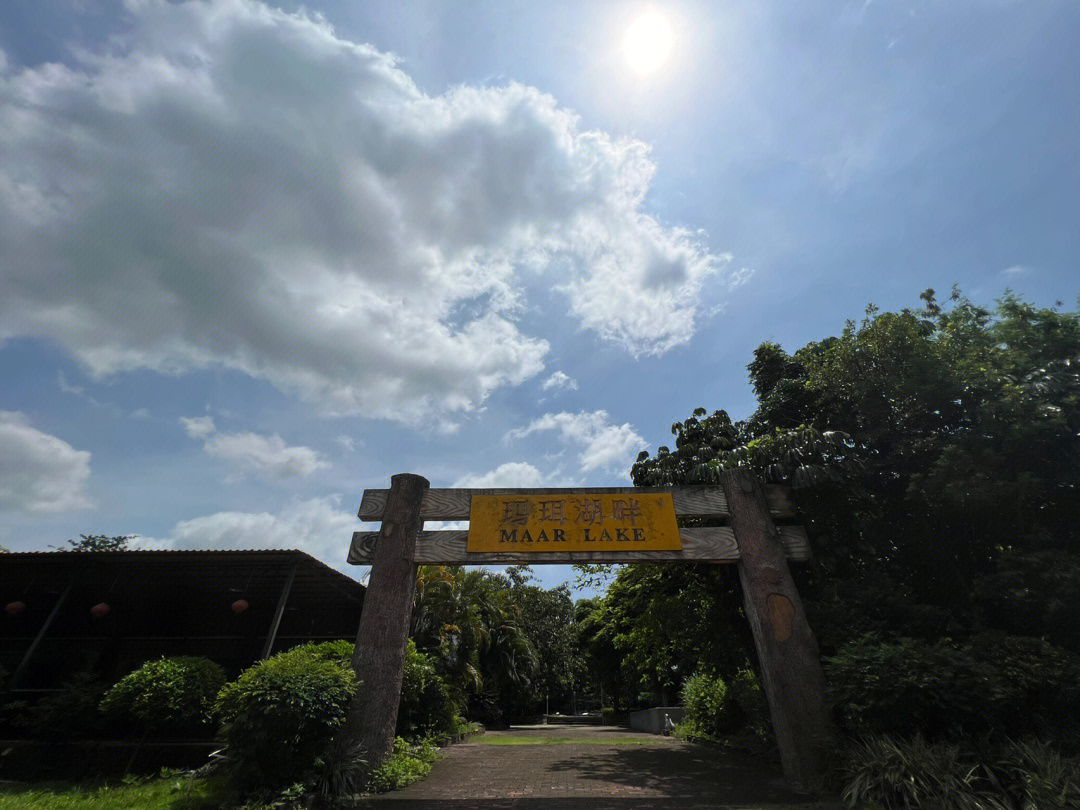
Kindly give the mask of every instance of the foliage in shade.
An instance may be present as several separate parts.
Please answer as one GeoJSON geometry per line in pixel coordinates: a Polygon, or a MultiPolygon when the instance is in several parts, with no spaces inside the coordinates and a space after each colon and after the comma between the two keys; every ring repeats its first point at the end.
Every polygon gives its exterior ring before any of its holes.
{"type": "Polygon", "coordinates": [[[56,691],[42,698],[29,708],[20,721],[27,728],[31,737],[48,740],[65,740],[94,738],[100,735],[104,728],[104,718],[99,711],[99,705],[106,690],[105,684],[92,673],[77,673],[63,682],[56,691]]]}
{"type": "Polygon", "coordinates": [[[844,804],[849,808],[879,807],[888,810],[910,810],[914,808],[934,808],[938,810],[1068,810],[1080,806],[1080,760],[1063,756],[1046,743],[1008,741],[996,757],[951,743],[929,742],[919,735],[907,739],[883,735],[858,737],[845,747],[835,774],[844,804]]]}
{"type": "Polygon", "coordinates": [[[1035,735],[1066,741],[1080,737],[1080,658],[1038,639],[986,633],[961,646],[942,639],[932,643],[906,638],[889,641],[869,635],[849,643],[825,663],[829,695],[841,727],[850,733],[886,733],[904,736],[918,732],[931,739],[958,739],[980,734],[1022,736],[1035,735]]]}
{"type": "Polygon", "coordinates": [[[413,740],[430,735],[447,736],[456,732],[457,707],[431,659],[417,650],[414,642],[410,639],[407,646],[400,703],[397,722],[398,734],[413,740]]]}
{"type": "Polygon", "coordinates": [[[685,681],[680,692],[680,702],[686,709],[684,723],[697,734],[708,737],[715,738],[735,732],[737,728],[736,718],[731,710],[733,703],[729,697],[727,686],[719,676],[703,671],[697,671],[685,681]]]}
{"type": "MultiPolygon", "coordinates": [[[[1080,313],[1032,306],[1008,294],[992,310],[976,306],[955,293],[946,303],[927,290],[918,308],[884,313],[871,306],[862,322],[848,322],[838,334],[788,352],[772,342],[759,345],[747,369],[759,403],[748,419],[736,423],[724,411],[699,409],[672,427],[674,444],[640,456],[630,472],[636,485],[691,484],[714,480],[721,469],[750,466],[763,480],[787,484],[809,534],[815,560],[792,570],[811,625],[826,656],[866,633],[936,642],[949,637],[961,645],[988,630],[1041,638],[1066,651],[1080,653],[1080,443],[1080,313]]],[[[597,612],[590,643],[624,653],[619,670],[620,700],[672,691],[702,662],[726,680],[755,652],[740,611],[741,595],[735,572],[660,565],[620,568],[597,612]]],[[[590,566],[581,572],[587,578],[605,574],[590,566]]]]}
{"type": "Polygon", "coordinates": [[[772,735],[771,722],[767,702],[756,674],[750,668],[744,668],[737,671],[729,682],[729,698],[738,712],[740,725],[760,740],[770,740],[772,735]]]}
{"type": "Polygon", "coordinates": [[[735,566],[703,564],[633,565],[620,569],[603,600],[591,604],[580,620],[588,656],[599,664],[604,688],[620,708],[636,705],[640,699],[653,705],[673,702],[683,681],[701,664],[714,668],[721,677],[733,675],[747,660],[747,651],[752,645],[747,624],[738,616],[741,609],[735,566]]]}
{"type": "Polygon", "coordinates": [[[964,760],[958,746],[944,743],[931,744],[918,735],[908,742],[887,736],[859,738],[849,746],[839,767],[839,778],[843,785],[842,800],[850,810],[876,806],[889,810],[911,810],[915,808],[934,808],[938,810],[1014,810],[1005,796],[996,793],[985,769],[964,760]]]}
{"type": "Polygon", "coordinates": [[[215,698],[225,682],[225,671],[216,663],[202,657],[175,657],[149,661],[123,678],[106,693],[101,703],[103,713],[130,721],[140,729],[161,732],[180,732],[197,728],[210,722],[215,698]]]}
{"type": "Polygon", "coordinates": [[[738,735],[769,741],[770,734],[768,709],[757,678],[750,669],[740,669],[726,682],[716,674],[702,668],[685,681],[680,692],[680,702],[686,711],[681,732],[684,736],[718,739],[738,735]]]}
{"type": "Polygon", "coordinates": [[[1000,685],[995,704],[995,728],[1015,737],[1033,736],[1064,741],[1080,752],[1080,657],[1040,639],[991,632],[972,638],[966,647],[972,658],[993,669],[1000,685]]]}
{"type": "Polygon", "coordinates": [[[1080,806],[1080,759],[1064,757],[1045,742],[1011,741],[994,766],[994,774],[998,783],[1013,800],[1015,806],[1028,810],[1070,810],[1080,806]]]}
{"type": "Polygon", "coordinates": [[[920,732],[932,738],[987,731],[994,727],[994,710],[1002,695],[1002,684],[993,667],[976,660],[947,641],[928,643],[910,639],[889,643],[871,635],[844,645],[837,655],[827,660],[826,679],[830,698],[842,727],[851,732],[868,732],[907,735],[920,732]]]}

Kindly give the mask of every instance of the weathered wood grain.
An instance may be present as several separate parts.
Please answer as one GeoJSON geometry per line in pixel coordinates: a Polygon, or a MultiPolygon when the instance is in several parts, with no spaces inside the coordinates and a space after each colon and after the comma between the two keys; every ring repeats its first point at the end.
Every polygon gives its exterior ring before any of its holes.
{"type": "MultiPolygon", "coordinates": [[[[602,488],[500,489],[429,489],[425,495],[421,510],[421,518],[425,520],[465,520],[469,518],[472,495],[565,495],[671,493],[677,515],[681,517],[725,517],[729,514],[725,494],[721,486],[701,486],[636,488],[632,487],[602,488]]],[[[362,521],[381,521],[385,509],[388,489],[369,489],[364,492],[358,515],[362,521]]],[[[776,484],[765,488],[772,514],[780,518],[793,517],[794,510],[784,489],[776,484]]]]}
{"type": "MultiPolygon", "coordinates": [[[[526,563],[535,565],[586,562],[630,563],[635,562],[695,562],[736,563],[740,553],[731,527],[680,528],[683,549],[678,551],[517,552],[481,553],[467,551],[468,530],[421,531],[417,540],[413,561],[418,564],[503,564],[526,563]]],[[[782,526],[780,530],[781,543],[788,558],[794,561],[804,561],[810,559],[810,548],[805,530],[800,526],[782,526]]],[[[347,561],[352,564],[371,564],[379,536],[379,532],[355,532],[347,561]]]]}
{"type": "Polygon", "coordinates": [[[742,588],[744,609],[752,631],[762,675],[762,682],[785,775],[796,790],[808,793],[820,793],[824,780],[828,732],[828,712],[818,646],[807,621],[804,608],[793,581],[785,555],[782,527],[778,529],[770,516],[765,494],[752,473],[744,469],[724,471],[722,479],[731,509],[731,524],[740,552],[738,572],[742,588]]]}
{"type": "Polygon", "coordinates": [[[335,744],[339,753],[357,750],[370,771],[389,758],[393,747],[417,569],[413,559],[416,539],[423,524],[419,514],[423,496],[430,483],[425,478],[410,474],[394,475],[377,551],[371,558],[372,568],[362,610],[352,663],[358,681],[364,685],[350,703],[344,725],[338,732],[335,744]]]}

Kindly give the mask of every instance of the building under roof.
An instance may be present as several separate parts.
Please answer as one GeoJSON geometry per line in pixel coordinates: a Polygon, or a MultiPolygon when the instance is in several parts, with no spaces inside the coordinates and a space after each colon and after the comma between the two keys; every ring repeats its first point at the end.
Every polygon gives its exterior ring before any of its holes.
{"type": "Polygon", "coordinates": [[[32,698],[32,693],[50,690],[75,673],[92,672],[109,684],[146,661],[164,656],[197,655],[219,662],[232,677],[257,660],[304,642],[355,638],[365,591],[361,584],[303,552],[294,550],[206,551],[62,551],[0,554],[0,665],[8,674],[4,690],[32,698]]]}

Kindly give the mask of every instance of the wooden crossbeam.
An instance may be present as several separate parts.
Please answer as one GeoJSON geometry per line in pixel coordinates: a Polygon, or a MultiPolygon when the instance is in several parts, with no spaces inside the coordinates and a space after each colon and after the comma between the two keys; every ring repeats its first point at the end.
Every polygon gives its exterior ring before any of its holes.
{"type": "MultiPolygon", "coordinates": [[[[507,495],[511,496],[544,495],[629,495],[651,493],[672,493],[677,517],[727,517],[729,513],[726,497],[722,486],[698,486],[641,488],[629,487],[603,488],[506,489],[429,489],[424,495],[421,507],[421,518],[425,520],[467,520],[470,515],[471,500],[473,495],[507,495]]],[[[389,489],[369,489],[364,492],[358,515],[362,521],[382,521],[389,489]]],[[[777,484],[764,487],[773,518],[791,518],[796,514],[784,488],[777,484]]]]}
{"type": "Polygon", "coordinates": [[[803,527],[778,524],[775,518],[791,517],[794,512],[781,487],[762,487],[749,470],[738,468],[722,472],[722,485],[666,488],[429,490],[426,478],[407,474],[393,476],[391,490],[365,490],[359,513],[361,520],[383,520],[381,532],[354,532],[347,561],[372,566],[352,664],[359,680],[374,687],[361,690],[350,705],[346,722],[334,744],[344,751],[357,747],[370,769],[386,761],[392,750],[418,564],[464,563],[471,564],[607,562],[611,563],[688,562],[737,563],[744,605],[761,666],[762,681],[785,774],[794,790],[814,794],[821,792],[828,742],[828,715],[819,652],[789,570],[788,560],[809,560],[811,550],[803,527]],[[577,504],[580,519],[609,496],[600,516],[608,524],[599,537],[585,528],[572,541],[558,525],[559,496],[594,496],[577,504]],[[467,520],[473,523],[475,551],[469,552],[469,530],[422,531],[424,520],[467,520]],[[679,517],[723,518],[727,525],[711,527],[678,527],[669,503],[679,517]],[[634,504],[633,494],[670,493],[671,498],[642,498],[634,504]],[[538,544],[551,547],[582,550],[550,552],[535,550],[538,544]],[[476,515],[471,515],[474,495],[497,496],[476,502],[476,515]],[[645,525],[651,525],[657,535],[648,543],[645,525]],[[676,534],[683,548],[671,551],[676,534]],[[531,523],[534,498],[539,517],[531,523]],[[636,516],[626,519],[629,504],[636,516]],[[633,523],[640,512],[642,528],[633,523]]]}
{"type": "MultiPolygon", "coordinates": [[[[728,527],[680,528],[683,549],[676,551],[539,552],[535,551],[485,553],[467,551],[468,530],[420,531],[412,560],[418,564],[505,564],[524,563],[533,564],[663,562],[693,562],[734,563],[739,560],[739,551],[732,529],[728,527]]],[[[807,561],[810,557],[810,548],[805,529],[800,526],[780,526],[781,543],[788,558],[793,561],[807,561]]],[[[372,564],[380,532],[354,532],[348,559],[348,563],[363,565],[372,564]]]]}

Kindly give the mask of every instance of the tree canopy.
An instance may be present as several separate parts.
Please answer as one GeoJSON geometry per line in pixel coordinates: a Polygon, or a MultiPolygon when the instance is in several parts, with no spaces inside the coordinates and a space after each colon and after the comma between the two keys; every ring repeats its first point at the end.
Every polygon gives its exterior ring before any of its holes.
{"type": "MultiPolygon", "coordinates": [[[[810,535],[814,559],[792,571],[825,656],[862,637],[872,637],[905,649],[909,642],[971,644],[994,633],[1037,640],[1067,654],[1080,652],[1080,351],[1080,313],[1035,306],[1008,294],[992,308],[979,307],[955,292],[943,303],[928,289],[917,307],[886,313],[869,306],[862,321],[845,323],[838,334],[789,351],[772,342],[762,343],[749,359],[748,374],[759,404],[745,420],[735,421],[723,410],[698,409],[672,426],[672,444],[640,455],[630,471],[635,486],[714,482],[726,467],[750,466],[763,481],[787,484],[810,535]]],[[[421,569],[412,629],[418,647],[430,654],[469,712],[495,722],[540,712],[547,694],[562,709],[584,691],[620,707],[671,701],[695,670],[730,679],[757,665],[734,566],[677,565],[579,566],[583,579],[607,585],[604,595],[574,603],[567,588],[541,589],[525,567],[512,567],[503,575],[448,566],[421,569]]]]}
{"type": "Polygon", "coordinates": [[[80,534],[78,540],[68,539],[67,542],[74,551],[122,551],[129,550],[131,540],[137,537],[137,535],[126,535],[112,536],[101,534],[92,535],[80,534]]]}
{"type": "MultiPolygon", "coordinates": [[[[964,638],[990,629],[1037,637],[1080,652],[1080,534],[1080,322],[1079,313],[1038,307],[1007,293],[992,309],[977,306],[955,292],[943,304],[927,289],[918,308],[883,313],[870,306],[861,322],[847,322],[840,333],[789,352],[771,342],[760,344],[747,368],[759,405],[745,421],[734,422],[725,411],[700,408],[672,427],[675,445],[640,455],[631,472],[636,486],[715,481],[720,469],[749,465],[764,481],[787,483],[808,525],[815,562],[795,572],[813,624],[826,653],[865,631],[925,638],[964,638]]],[[[732,673],[751,655],[736,577],[721,567],[637,566],[620,569],[599,608],[606,627],[592,636],[623,652],[624,678],[639,688],[664,689],[687,675],[688,662],[699,661],[732,673]]]]}

